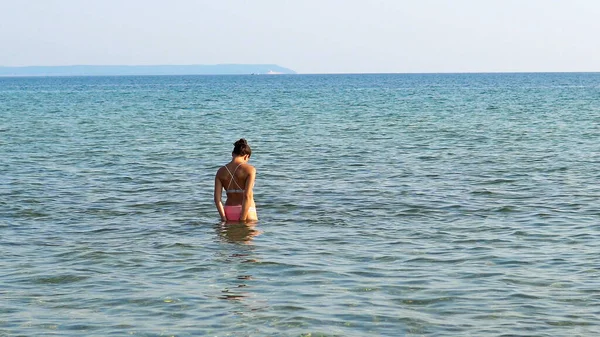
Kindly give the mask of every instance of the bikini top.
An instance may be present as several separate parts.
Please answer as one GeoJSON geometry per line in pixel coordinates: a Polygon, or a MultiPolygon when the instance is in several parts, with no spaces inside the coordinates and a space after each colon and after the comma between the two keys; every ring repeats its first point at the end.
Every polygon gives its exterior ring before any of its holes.
{"type": "Polygon", "coordinates": [[[226,189],[225,188],[226,193],[243,193],[246,191],[245,190],[241,188],[237,182],[238,181],[235,181],[234,175],[237,170],[241,164],[240,164],[234,169],[233,173],[226,167],[228,166],[224,166],[227,170],[228,172],[231,176],[231,180],[228,185],[226,189]],[[233,181],[238,188],[236,189],[230,189],[231,185],[231,184],[233,181]]]}

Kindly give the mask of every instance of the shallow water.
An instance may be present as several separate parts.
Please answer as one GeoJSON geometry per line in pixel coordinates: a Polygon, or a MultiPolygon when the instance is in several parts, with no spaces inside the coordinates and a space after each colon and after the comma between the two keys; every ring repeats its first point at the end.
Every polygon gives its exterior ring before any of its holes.
{"type": "Polygon", "coordinates": [[[600,206],[600,74],[476,74],[416,75],[346,75],[0,78],[0,336],[95,336],[118,335],[149,336],[504,336],[594,336],[600,333],[600,206]],[[252,161],[258,172],[255,194],[260,220],[255,227],[220,225],[212,200],[213,173],[229,159],[234,140],[245,136],[253,147],[252,161]]]}

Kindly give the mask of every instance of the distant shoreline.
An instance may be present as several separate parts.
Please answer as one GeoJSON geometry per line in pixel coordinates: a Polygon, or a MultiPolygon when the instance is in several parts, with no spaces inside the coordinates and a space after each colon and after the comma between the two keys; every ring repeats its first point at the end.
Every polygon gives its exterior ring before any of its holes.
{"type": "Polygon", "coordinates": [[[43,77],[97,77],[144,76],[197,76],[248,75],[299,75],[314,76],[329,75],[333,76],[356,75],[482,75],[502,75],[551,74],[600,74],[600,71],[522,71],[452,72],[366,72],[360,73],[356,72],[336,73],[298,73],[293,70],[276,65],[253,65],[170,65],[140,66],[136,65],[118,66],[93,65],[89,66],[28,66],[8,67],[0,66],[0,78],[43,77]]]}
{"type": "Polygon", "coordinates": [[[4,77],[55,76],[128,76],[177,75],[264,75],[287,74],[297,74],[294,70],[274,64],[220,64],[216,65],[82,65],[60,66],[36,66],[6,67],[0,66],[0,76],[4,77]]]}

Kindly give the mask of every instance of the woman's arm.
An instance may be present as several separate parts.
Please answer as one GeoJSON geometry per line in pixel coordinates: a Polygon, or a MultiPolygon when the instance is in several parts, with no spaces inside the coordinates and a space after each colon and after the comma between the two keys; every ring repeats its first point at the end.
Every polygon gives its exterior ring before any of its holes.
{"type": "Polygon", "coordinates": [[[215,175],[214,194],[214,201],[222,221],[227,221],[225,213],[223,204],[222,203],[222,191],[223,189],[221,181],[218,178],[218,171],[216,177],[215,175]]]}
{"type": "Polygon", "coordinates": [[[246,180],[245,186],[245,190],[243,199],[242,204],[242,209],[240,219],[241,221],[245,221],[247,218],[249,208],[253,200],[253,189],[255,181],[256,173],[256,169],[250,165],[248,172],[248,176],[246,180]]]}

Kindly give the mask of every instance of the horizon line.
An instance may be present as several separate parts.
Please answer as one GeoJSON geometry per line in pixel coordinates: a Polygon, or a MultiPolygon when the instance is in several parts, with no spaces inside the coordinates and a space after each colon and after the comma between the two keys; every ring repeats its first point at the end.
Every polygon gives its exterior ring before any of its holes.
{"type": "Polygon", "coordinates": [[[300,76],[305,75],[309,76],[318,75],[461,75],[512,74],[600,74],[600,71],[467,71],[463,72],[362,72],[334,73],[322,73],[318,72],[312,73],[306,73],[286,74],[282,73],[270,74],[267,73],[261,74],[250,73],[246,74],[192,74],[194,73],[186,74],[86,74],[54,74],[50,75],[46,74],[32,75],[33,74],[21,75],[4,75],[0,74],[0,78],[14,78],[37,77],[146,77],[169,76],[270,76],[300,76]]]}
{"type": "MultiPolygon", "coordinates": [[[[210,66],[275,66],[292,70],[297,74],[278,74],[281,75],[345,75],[382,74],[496,74],[543,73],[600,73],[600,70],[491,70],[443,71],[376,71],[356,72],[352,71],[344,72],[299,72],[288,66],[282,66],[276,63],[225,63],[203,64],[199,63],[193,64],[188,64],[81,64],[59,65],[28,65],[12,66],[0,65],[0,68],[32,68],[36,67],[45,68],[78,67],[165,67],[210,66]]],[[[168,74],[161,74],[159,75],[49,75],[52,76],[171,76],[168,74]]],[[[173,74],[176,75],[222,75],[220,74],[173,74]]],[[[23,77],[12,75],[0,75],[4,77],[14,76],[15,77],[23,77]]],[[[222,74],[225,75],[239,75],[237,74],[222,74]]],[[[35,75],[23,75],[26,76],[37,76],[35,75]]]]}

